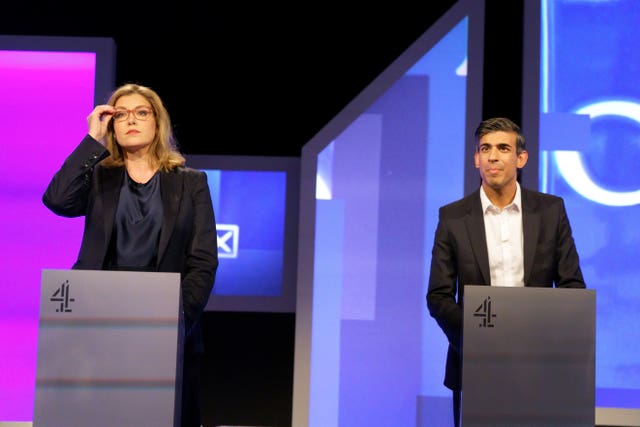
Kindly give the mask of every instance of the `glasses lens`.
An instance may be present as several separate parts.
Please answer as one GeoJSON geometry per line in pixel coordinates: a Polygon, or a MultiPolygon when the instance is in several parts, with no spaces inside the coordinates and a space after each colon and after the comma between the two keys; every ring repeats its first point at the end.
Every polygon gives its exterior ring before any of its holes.
{"type": "Polygon", "coordinates": [[[128,110],[124,109],[116,109],[115,113],[113,115],[114,120],[116,121],[120,121],[125,120],[128,116],[128,110]]]}
{"type": "Polygon", "coordinates": [[[146,107],[139,107],[141,108],[136,108],[134,111],[135,117],[140,120],[147,120],[153,113],[151,109],[146,107]]]}

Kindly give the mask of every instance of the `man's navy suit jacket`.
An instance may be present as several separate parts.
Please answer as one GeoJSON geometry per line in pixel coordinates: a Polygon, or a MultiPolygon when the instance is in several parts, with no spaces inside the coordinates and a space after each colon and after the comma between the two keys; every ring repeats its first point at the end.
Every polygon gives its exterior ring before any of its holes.
{"type": "MultiPolygon", "coordinates": [[[[449,344],[444,385],[453,390],[459,390],[461,386],[461,340],[462,306],[464,299],[464,285],[491,285],[489,261],[480,193],[480,188],[470,195],[440,208],[438,225],[435,233],[428,290],[426,298],[429,312],[447,336],[449,344]]],[[[524,286],[549,287],[586,288],[563,198],[521,188],[523,237],[524,286]]]]}

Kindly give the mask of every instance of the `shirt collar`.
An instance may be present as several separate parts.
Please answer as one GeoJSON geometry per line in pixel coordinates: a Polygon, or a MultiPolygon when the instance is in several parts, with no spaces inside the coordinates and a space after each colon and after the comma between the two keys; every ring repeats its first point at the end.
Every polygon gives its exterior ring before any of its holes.
{"type": "MultiPolygon", "coordinates": [[[[492,204],[485,192],[484,188],[481,185],[480,190],[480,194],[482,209],[483,213],[492,212],[500,213],[500,209],[496,206],[492,204]]],[[[521,189],[519,184],[516,180],[516,192],[515,196],[513,200],[509,205],[505,206],[504,210],[508,211],[521,212],[521,189]]]]}

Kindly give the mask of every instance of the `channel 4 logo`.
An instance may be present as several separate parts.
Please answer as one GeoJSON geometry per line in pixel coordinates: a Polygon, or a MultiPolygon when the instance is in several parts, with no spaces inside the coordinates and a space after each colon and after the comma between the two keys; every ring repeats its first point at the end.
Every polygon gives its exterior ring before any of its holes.
{"type": "Polygon", "coordinates": [[[492,309],[492,304],[491,297],[487,297],[478,307],[474,312],[473,316],[481,319],[481,322],[479,323],[479,327],[484,328],[484,327],[493,328],[495,325],[494,320],[497,316],[492,309]]]}
{"type": "Polygon", "coordinates": [[[239,226],[234,224],[216,224],[217,234],[217,240],[218,254],[219,258],[237,258],[238,254],[239,240],[239,226]]]}
{"type": "Polygon", "coordinates": [[[75,301],[75,299],[71,297],[71,288],[68,280],[65,280],[53,293],[50,298],[50,301],[56,303],[56,312],[64,313],[68,313],[72,312],[71,303],[75,301]]]}

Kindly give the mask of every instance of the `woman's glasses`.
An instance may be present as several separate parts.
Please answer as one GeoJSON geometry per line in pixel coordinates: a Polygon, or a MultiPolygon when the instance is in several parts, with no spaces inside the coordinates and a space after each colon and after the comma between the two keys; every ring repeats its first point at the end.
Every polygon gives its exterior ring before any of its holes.
{"type": "Polygon", "coordinates": [[[150,107],[144,106],[140,106],[133,109],[128,109],[121,107],[117,107],[113,115],[114,122],[119,122],[127,120],[129,117],[130,113],[133,113],[135,118],[142,121],[148,120],[149,117],[153,116],[153,111],[150,107]]]}

